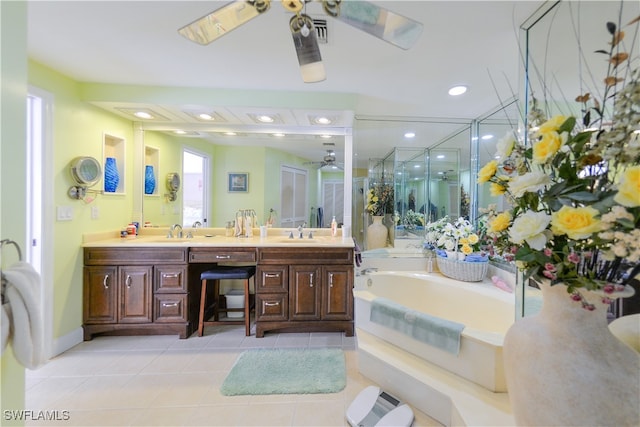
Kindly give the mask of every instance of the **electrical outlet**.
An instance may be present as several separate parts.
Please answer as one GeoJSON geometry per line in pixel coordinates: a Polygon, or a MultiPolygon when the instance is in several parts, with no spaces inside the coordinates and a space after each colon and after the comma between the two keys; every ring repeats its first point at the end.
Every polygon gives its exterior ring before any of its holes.
{"type": "Polygon", "coordinates": [[[91,219],[95,220],[99,219],[99,208],[96,206],[92,206],[91,209],[91,219]]]}
{"type": "Polygon", "coordinates": [[[60,221],[71,221],[73,218],[73,207],[69,206],[58,206],[57,209],[57,220],[60,221]]]}

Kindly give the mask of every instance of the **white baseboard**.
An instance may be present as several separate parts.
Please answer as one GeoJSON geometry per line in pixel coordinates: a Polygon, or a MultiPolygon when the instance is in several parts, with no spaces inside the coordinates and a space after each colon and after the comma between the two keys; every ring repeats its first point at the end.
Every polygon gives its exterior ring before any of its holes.
{"type": "Polygon", "coordinates": [[[52,358],[62,353],[83,342],[83,328],[79,327],[71,332],[55,339],[54,339],[52,351],[52,358]]]}

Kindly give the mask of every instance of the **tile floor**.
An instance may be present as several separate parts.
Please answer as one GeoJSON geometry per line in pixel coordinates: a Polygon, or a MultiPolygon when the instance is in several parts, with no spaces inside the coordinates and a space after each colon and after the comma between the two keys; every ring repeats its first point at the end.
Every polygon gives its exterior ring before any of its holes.
{"type": "MultiPolygon", "coordinates": [[[[58,411],[60,419],[67,410],[68,419],[57,421],[28,421],[25,425],[96,426],[346,426],[345,411],[356,395],[372,382],[359,373],[357,367],[357,339],[340,333],[300,333],[266,334],[264,338],[245,337],[243,326],[224,326],[207,327],[203,337],[194,336],[182,341],[177,336],[97,337],[91,341],[82,343],[50,361],[38,370],[26,372],[26,409],[33,411],[58,411]],[[347,366],[347,386],[343,391],[333,394],[243,396],[226,397],[220,394],[219,388],[237,357],[245,349],[260,347],[340,347],[345,351],[347,366]]],[[[415,426],[440,426],[436,421],[415,410],[415,426]]]]}

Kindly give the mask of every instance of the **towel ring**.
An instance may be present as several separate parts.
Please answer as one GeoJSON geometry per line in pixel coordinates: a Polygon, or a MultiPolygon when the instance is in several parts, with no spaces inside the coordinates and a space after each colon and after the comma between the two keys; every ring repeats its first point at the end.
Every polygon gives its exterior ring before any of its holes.
{"type": "MultiPolygon", "coordinates": [[[[2,270],[1,256],[1,252],[5,245],[14,245],[17,252],[19,261],[22,261],[22,252],[20,247],[18,243],[12,240],[8,239],[4,239],[0,241],[0,274],[2,270]]],[[[0,301],[3,305],[4,303],[5,290],[7,283],[3,272],[1,275],[2,279],[1,284],[0,301]]]]}

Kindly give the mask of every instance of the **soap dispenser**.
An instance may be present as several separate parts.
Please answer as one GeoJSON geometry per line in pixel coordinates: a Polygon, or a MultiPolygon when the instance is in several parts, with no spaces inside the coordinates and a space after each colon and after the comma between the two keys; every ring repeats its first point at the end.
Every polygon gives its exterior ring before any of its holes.
{"type": "Polygon", "coordinates": [[[333,216],[331,223],[331,233],[332,237],[336,237],[337,233],[337,222],[335,216],[333,216]]]}

